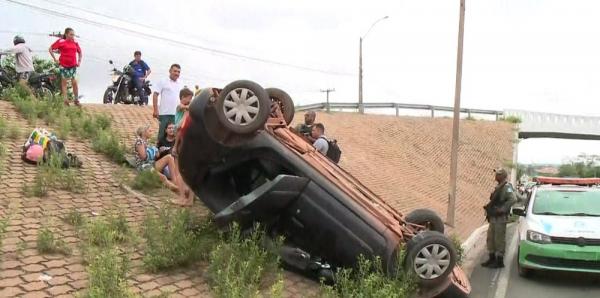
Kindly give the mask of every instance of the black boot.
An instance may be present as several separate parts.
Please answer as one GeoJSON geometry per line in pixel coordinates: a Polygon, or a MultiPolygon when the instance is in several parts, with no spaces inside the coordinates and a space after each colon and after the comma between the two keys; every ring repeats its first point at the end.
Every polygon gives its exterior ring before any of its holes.
{"type": "Polygon", "coordinates": [[[503,257],[504,256],[497,256],[496,259],[496,264],[495,262],[496,268],[504,268],[503,257]]]}
{"type": "Polygon", "coordinates": [[[489,267],[490,268],[503,268],[504,266],[503,260],[503,256],[497,256],[496,255],[495,260],[489,267]]]}
{"type": "Polygon", "coordinates": [[[489,253],[489,257],[488,260],[482,263],[481,262],[481,266],[485,267],[489,267],[494,264],[496,263],[496,258],[494,253],[489,253]]]}

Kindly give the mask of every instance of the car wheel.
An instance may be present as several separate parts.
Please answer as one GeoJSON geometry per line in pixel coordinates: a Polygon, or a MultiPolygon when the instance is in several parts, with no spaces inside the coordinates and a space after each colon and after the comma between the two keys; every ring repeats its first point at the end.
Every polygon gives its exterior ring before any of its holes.
{"type": "Polygon", "coordinates": [[[270,113],[270,99],[267,92],[259,85],[254,82],[243,80],[230,83],[222,90],[217,99],[216,106],[217,117],[220,123],[226,128],[234,133],[243,134],[253,133],[264,125],[270,113]]]}
{"type": "Polygon", "coordinates": [[[285,122],[289,125],[292,121],[294,117],[295,110],[293,101],[289,94],[282,90],[277,88],[268,88],[264,90],[266,90],[271,100],[279,105],[283,115],[285,122]]]}
{"type": "Polygon", "coordinates": [[[103,103],[105,104],[112,103],[113,101],[113,94],[112,90],[108,89],[107,89],[104,94],[103,99],[103,103]]]}
{"type": "Polygon", "coordinates": [[[425,231],[418,234],[408,241],[406,245],[407,253],[406,251],[405,268],[408,272],[416,277],[420,285],[427,287],[434,287],[445,281],[447,277],[452,271],[456,263],[457,256],[456,251],[451,241],[444,235],[435,231],[425,231]]]}
{"type": "Polygon", "coordinates": [[[407,222],[419,225],[425,226],[427,230],[436,231],[440,233],[444,233],[445,227],[443,222],[441,218],[433,211],[429,209],[416,209],[409,213],[405,218],[407,222]]]}
{"type": "Polygon", "coordinates": [[[516,248],[518,249],[517,262],[517,267],[519,276],[526,278],[530,277],[532,274],[532,269],[528,268],[522,266],[519,261],[520,259],[520,248],[516,248]]]}

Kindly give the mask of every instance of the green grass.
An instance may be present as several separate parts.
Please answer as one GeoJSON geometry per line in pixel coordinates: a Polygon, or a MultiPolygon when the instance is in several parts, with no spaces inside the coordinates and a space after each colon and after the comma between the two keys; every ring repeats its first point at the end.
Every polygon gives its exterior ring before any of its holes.
{"type": "Polygon", "coordinates": [[[0,247],[2,246],[2,242],[4,237],[4,235],[6,232],[10,218],[7,216],[3,217],[5,218],[0,219],[0,247]]]}
{"type": "MultiPolygon", "coordinates": [[[[382,263],[380,258],[370,259],[360,256],[358,260],[358,266],[354,269],[342,269],[337,271],[335,284],[332,286],[321,284],[321,293],[322,297],[355,297],[376,298],[380,297],[403,298],[410,297],[417,290],[416,281],[410,276],[406,275],[402,269],[402,261],[403,257],[398,258],[397,271],[394,276],[388,276],[382,268],[382,263]]],[[[405,254],[400,253],[401,256],[405,254]]]]}
{"type": "Polygon", "coordinates": [[[40,253],[45,254],[51,254],[58,253],[68,255],[71,253],[71,249],[68,247],[64,241],[60,239],[56,239],[53,232],[48,228],[44,227],[38,231],[37,242],[37,249],[40,253]]]}
{"type": "Polygon", "coordinates": [[[86,218],[78,211],[74,209],[73,208],[63,219],[64,221],[68,223],[77,228],[79,228],[83,226],[86,222],[86,218]]]}
{"type": "MultiPolygon", "coordinates": [[[[20,86],[5,90],[2,97],[11,100],[18,112],[32,124],[38,119],[44,120],[46,124],[54,126],[57,134],[61,139],[67,139],[71,136],[76,136],[80,138],[92,141],[92,148],[96,151],[104,154],[114,161],[121,163],[124,161],[125,148],[111,127],[112,118],[106,115],[91,115],[85,112],[81,108],[64,106],[60,97],[54,99],[42,100],[33,100],[20,86]]],[[[11,134],[9,129],[0,127],[0,134],[11,134]]]]}
{"type": "Polygon", "coordinates": [[[125,154],[126,150],[124,145],[120,142],[119,138],[115,133],[108,129],[104,130],[100,130],[96,136],[92,141],[92,148],[96,151],[104,154],[112,160],[120,164],[125,161],[125,154]]]}
{"type": "Polygon", "coordinates": [[[522,119],[521,118],[517,116],[514,116],[510,115],[512,116],[507,116],[502,118],[502,120],[513,124],[517,124],[522,123],[522,119]]]}
{"type": "MultiPolygon", "coordinates": [[[[259,295],[262,283],[267,280],[269,275],[275,275],[273,285],[271,285],[271,293],[281,293],[281,274],[277,274],[278,270],[279,259],[276,253],[277,248],[266,250],[262,245],[265,236],[259,225],[246,237],[242,237],[242,233],[237,225],[233,225],[228,234],[223,234],[219,243],[210,254],[208,272],[209,282],[216,297],[258,297],[259,295]]],[[[276,246],[282,244],[281,239],[276,246]]]]}
{"type": "Polygon", "coordinates": [[[145,193],[149,193],[154,191],[163,187],[163,183],[160,179],[159,174],[154,170],[147,170],[136,173],[137,174],[131,183],[131,186],[133,189],[141,191],[145,193]]]}
{"type": "Polygon", "coordinates": [[[218,241],[218,235],[215,226],[211,221],[201,220],[193,215],[186,209],[175,209],[167,207],[160,209],[156,215],[151,215],[152,213],[148,211],[142,226],[143,236],[145,240],[145,254],[143,259],[144,267],[151,272],[156,272],[190,265],[200,260],[207,260],[213,245],[218,241]]]}
{"type": "Polygon", "coordinates": [[[89,279],[89,286],[87,292],[84,297],[96,298],[113,297],[138,297],[130,291],[127,286],[127,278],[129,267],[129,255],[115,247],[110,247],[102,250],[92,257],[87,268],[89,279]]]}
{"type": "Polygon", "coordinates": [[[78,170],[70,168],[64,169],[62,167],[62,163],[64,159],[64,154],[51,154],[49,157],[47,162],[40,164],[38,172],[35,177],[32,185],[25,185],[23,190],[26,195],[30,196],[45,197],[50,189],[57,189],[69,191],[75,193],[86,193],[86,188],[85,183],[78,170]]]}

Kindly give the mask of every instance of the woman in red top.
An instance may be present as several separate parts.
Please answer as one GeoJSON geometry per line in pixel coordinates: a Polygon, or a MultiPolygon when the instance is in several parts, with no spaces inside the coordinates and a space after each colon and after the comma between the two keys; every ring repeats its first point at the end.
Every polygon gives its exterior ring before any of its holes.
{"type": "Polygon", "coordinates": [[[49,52],[54,61],[60,63],[61,86],[61,90],[65,104],[69,105],[67,94],[67,81],[70,80],[72,84],[75,104],[79,105],[78,83],[75,77],[76,73],[76,69],[80,66],[82,58],[82,52],[80,46],[74,39],[75,35],[73,28],[66,28],[64,33],[63,38],[59,39],[50,46],[49,52]],[[57,52],[61,55],[58,60],[57,60],[53,52],[57,52]]]}

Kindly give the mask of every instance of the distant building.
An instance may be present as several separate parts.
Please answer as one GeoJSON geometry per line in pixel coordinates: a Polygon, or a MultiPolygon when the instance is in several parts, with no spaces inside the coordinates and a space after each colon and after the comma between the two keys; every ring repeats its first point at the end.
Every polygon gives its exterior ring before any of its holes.
{"type": "Polygon", "coordinates": [[[536,171],[538,175],[547,175],[554,176],[559,174],[559,169],[555,167],[544,167],[534,170],[536,171]]]}

